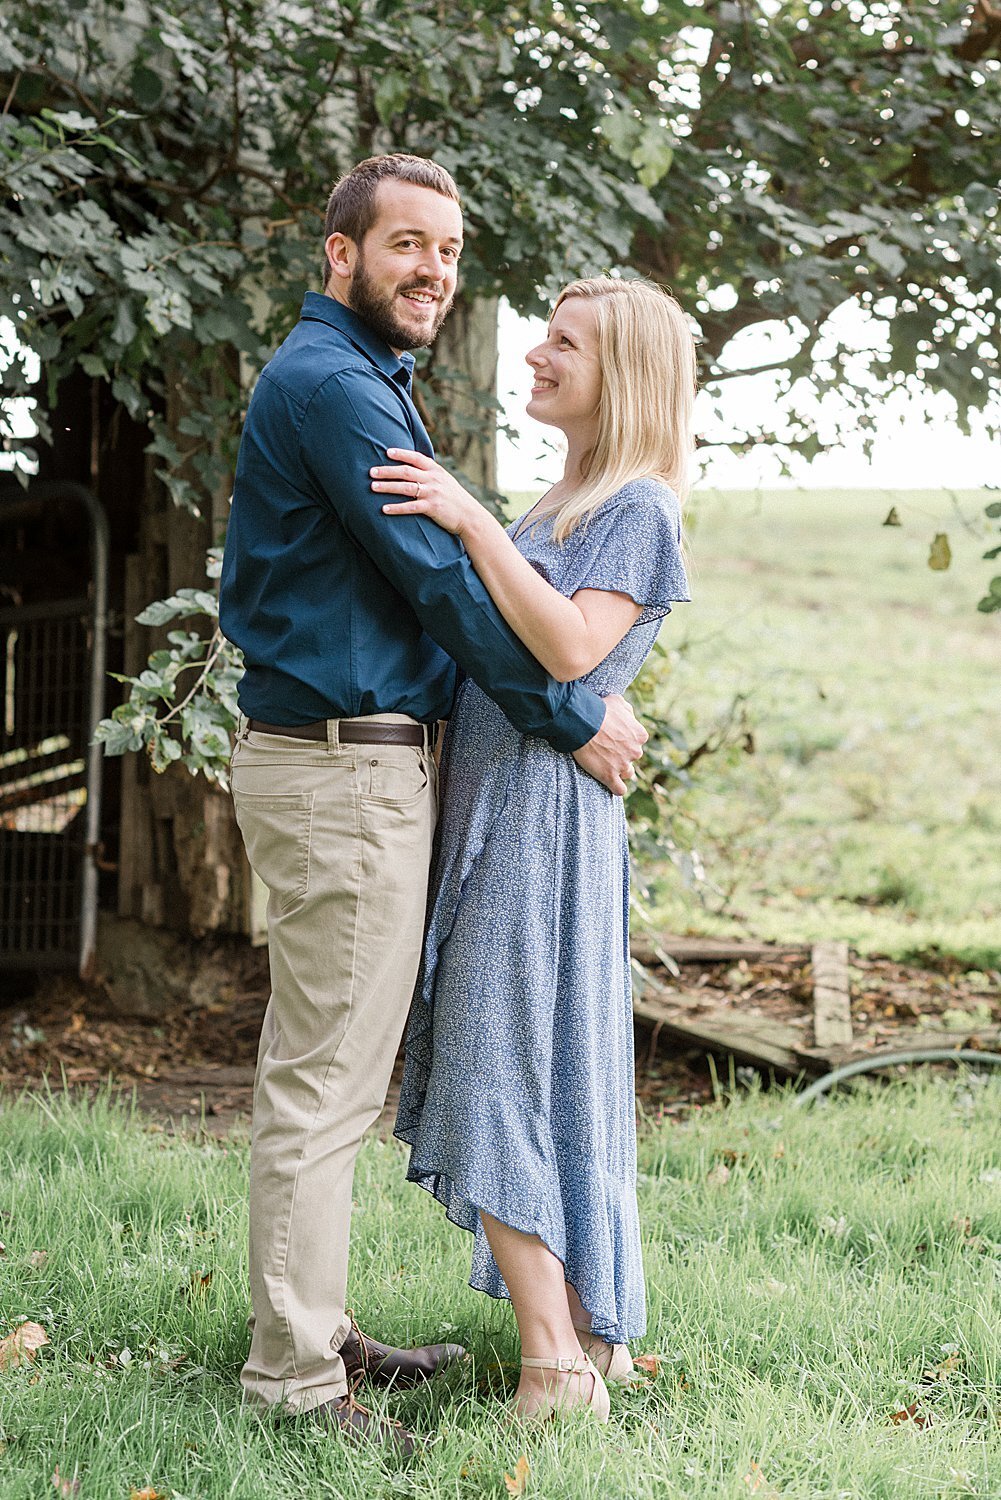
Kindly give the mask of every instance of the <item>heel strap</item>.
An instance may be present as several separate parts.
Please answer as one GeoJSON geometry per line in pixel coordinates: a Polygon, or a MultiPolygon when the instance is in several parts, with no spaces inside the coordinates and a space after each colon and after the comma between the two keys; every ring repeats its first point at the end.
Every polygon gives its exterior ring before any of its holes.
{"type": "Polygon", "coordinates": [[[590,1361],[585,1357],[575,1357],[550,1359],[523,1357],[520,1364],[524,1367],[552,1370],[570,1373],[589,1373],[591,1369],[590,1361]]]}

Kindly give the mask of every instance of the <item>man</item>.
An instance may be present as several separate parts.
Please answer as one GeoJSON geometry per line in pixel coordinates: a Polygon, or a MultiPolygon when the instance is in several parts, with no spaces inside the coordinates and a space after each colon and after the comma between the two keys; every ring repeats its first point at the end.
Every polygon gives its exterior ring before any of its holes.
{"type": "Polygon", "coordinates": [[[360,1138],[383,1106],[418,967],[435,809],[434,725],[450,711],[457,665],[495,699],[519,730],[546,738],[619,795],[646,736],[624,701],[553,681],[507,628],[455,539],[421,517],[406,525],[383,516],[368,475],[392,446],[433,453],[411,396],[412,350],[433,342],[455,294],[463,220],[454,181],[431,161],[396,154],[363,162],[336,185],[326,211],[324,293],[306,293],[301,320],[266,367],[253,394],[241,443],[221,584],[221,628],[243,650],[247,670],[239,691],[243,716],[233,760],[233,799],[251,863],[269,888],[268,924],[272,990],[260,1046],[253,1115],[250,1258],[253,1342],[242,1377],[247,1400],[409,1446],[411,1440],[355,1402],[347,1384],[357,1374],[400,1381],[429,1377],[464,1351],[448,1344],[401,1351],[365,1339],[344,1309],[353,1170],[360,1138]]]}

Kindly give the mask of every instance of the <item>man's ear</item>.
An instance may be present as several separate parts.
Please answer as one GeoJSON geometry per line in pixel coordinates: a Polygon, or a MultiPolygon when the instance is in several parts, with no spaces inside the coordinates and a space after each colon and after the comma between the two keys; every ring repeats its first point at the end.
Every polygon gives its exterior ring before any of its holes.
{"type": "Polygon", "coordinates": [[[331,276],[347,282],[352,277],[357,254],[357,248],[354,241],[340,231],[334,231],[325,242],[325,251],[330,269],[331,276]]]}

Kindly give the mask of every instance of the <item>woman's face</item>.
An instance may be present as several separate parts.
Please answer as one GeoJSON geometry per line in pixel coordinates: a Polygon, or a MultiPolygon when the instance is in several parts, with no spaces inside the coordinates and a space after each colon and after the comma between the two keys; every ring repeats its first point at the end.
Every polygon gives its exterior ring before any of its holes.
{"type": "Polygon", "coordinates": [[[590,299],[577,296],[565,299],[552,316],[545,341],[533,348],[525,357],[535,376],[526,412],[538,421],[569,431],[574,429],[584,436],[589,427],[596,427],[602,380],[598,352],[597,316],[594,304],[590,299]]]}

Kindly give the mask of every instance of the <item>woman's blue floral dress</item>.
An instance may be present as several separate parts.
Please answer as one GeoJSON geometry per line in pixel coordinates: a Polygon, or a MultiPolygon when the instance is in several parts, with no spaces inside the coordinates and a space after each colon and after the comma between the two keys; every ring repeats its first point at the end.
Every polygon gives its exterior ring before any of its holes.
{"type": "MultiPolygon", "coordinates": [[[[562,1262],[599,1336],[625,1342],[645,1330],[645,1300],[635,1189],[634,1073],[628,943],[628,853],[623,803],[542,739],[522,736],[478,686],[467,679],[459,690],[442,757],[441,802],[422,966],[407,1033],[406,1060],[396,1132],[411,1148],[408,1177],[434,1193],[454,1222],[475,1233],[470,1285],[494,1296],[508,1295],[479,1220],[479,1209],[526,1233],[536,1233],[562,1262]]],[[[584,588],[624,592],[644,609],[624,639],[584,680],[597,694],[623,693],[639,670],[673,601],[690,598],[680,547],[678,499],[662,483],[650,479],[631,482],[602,504],[562,546],[553,542],[549,517],[530,524],[515,543],[543,576],[567,597],[584,588]]]]}

